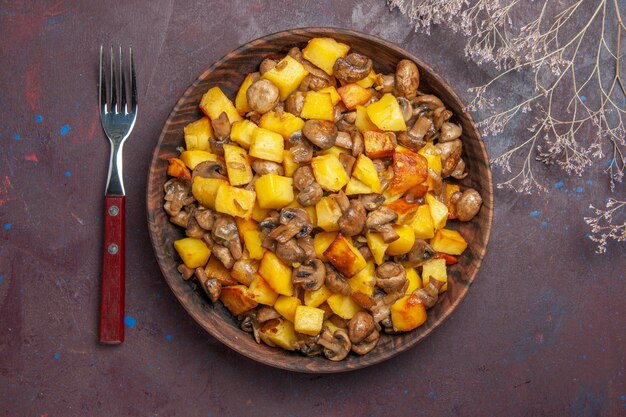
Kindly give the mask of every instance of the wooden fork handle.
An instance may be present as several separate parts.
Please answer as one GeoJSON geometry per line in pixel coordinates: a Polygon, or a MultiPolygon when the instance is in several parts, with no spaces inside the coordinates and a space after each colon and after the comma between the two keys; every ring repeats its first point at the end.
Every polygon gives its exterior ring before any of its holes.
{"type": "Polygon", "coordinates": [[[100,314],[99,339],[101,343],[112,344],[118,344],[124,342],[124,310],[125,288],[125,196],[105,196],[104,231],[104,239],[102,273],[100,314]]]}

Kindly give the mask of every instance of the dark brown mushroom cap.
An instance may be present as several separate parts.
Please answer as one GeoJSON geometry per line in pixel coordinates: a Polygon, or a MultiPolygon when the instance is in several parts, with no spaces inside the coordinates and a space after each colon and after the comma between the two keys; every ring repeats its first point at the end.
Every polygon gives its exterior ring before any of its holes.
{"type": "Polygon", "coordinates": [[[369,211],[373,211],[377,209],[384,203],[385,199],[384,195],[378,194],[362,194],[359,198],[363,205],[365,209],[369,211]]]}
{"type": "Polygon", "coordinates": [[[292,283],[301,287],[306,290],[313,291],[320,289],[324,285],[326,274],[325,264],[320,259],[309,259],[293,270],[292,277],[292,283]]]}
{"type": "Polygon", "coordinates": [[[333,75],[338,79],[347,83],[352,83],[363,79],[367,77],[371,71],[373,65],[372,60],[365,56],[358,53],[350,53],[345,58],[341,57],[336,60],[333,69],[333,75]]]}
{"type": "Polygon", "coordinates": [[[305,93],[299,91],[295,91],[286,98],[285,105],[285,110],[290,113],[296,116],[300,116],[301,111],[304,105],[305,93]]]}
{"type": "Polygon", "coordinates": [[[324,328],[317,342],[324,347],[324,354],[326,358],[335,361],[341,361],[347,356],[351,348],[351,343],[346,331],[342,329],[335,330],[334,334],[331,334],[328,328],[324,328]]]}
{"type": "Polygon", "coordinates": [[[280,243],[285,243],[294,237],[298,238],[306,236],[312,231],[312,223],[307,211],[301,208],[285,208],[280,211],[279,221],[281,225],[277,227],[268,234],[269,237],[280,243]]]}
{"type": "Polygon", "coordinates": [[[284,168],[281,164],[274,162],[265,160],[257,159],[252,162],[251,166],[255,173],[259,175],[273,174],[280,175],[284,175],[284,168]]]}
{"type": "Polygon", "coordinates": [[[284,242],[277,241],[275,251],[276,255],[285,263],[290,266],[297,263],[301,263],[306,261],[307,257],[305,251],[297,244],[297,240],[292,238],[283,243],[284,242]]]}
{"type": "Polygon", "coordinates": [[[425,241],[421,239],[416,238],[412,248],[408,253],[401,258],[403,262],[408,267],[416,267],[421,265],[432,258],[437,252],[425,241]]]}
{"type": "Polygon", "coordinates": [[[340,293],[344,295],[350,295],[352,291],[351,287],[346,280],[329,262],[325,264],[326,269],[325,284],[328,289],[334,293],[340,293]]]}
{"type": "Polygon", "coordinates": [[[222,162],[218,161],[205,161],[200,163],[193,169],[192,174],[192,180],[196,177],[210,178],[214,178],[227,180],[226,173],[226,167],[222,162]]]}
{"type": "Polygon", "coordinates": [[[365,339],[358,343],[353,343],[351,348],[353,352],[359,355],[363,355],[368,353],[373,350],[376,346],[380,339],[380,333],[378,330],[374,329],[365,339]]]}
{"type": "Polygon", "coordinates": [[[459,162],[461,158],[462,150],[462,141],[458,139],[455,139],[450,141],[436,144],[436,147],[439,151],[441,155],[441,160],[442,168],[441,175],[443,178],[447,177],[452,173],[459,162]]]}
{"type": "Polygon", "coordinates": [[[360,200],[352,199],[349,204],[349,208],[345,211],[343,213],[338,222],[341,232],[345,236],[355,236],[361,233],[365,225],[366,217],[366,211],[360,200]]]}
{"type": "Polygon", "coordinates": [[[352,317],[348,323],[348,334],[350,339],[353,344],[358,343],[362,341],[372,333],[375,329],[375,322],[371,314],[367,312],[363,311],[359,311],[352,317]]]}
{"type": "Polygon", "coordinates": [[[403,287],[407,281],[405,268],[400,264],[393,262],[385,262],[376,269],[376,285],[387,293],[391,293],[403,287]]]}
{"type": "Polygon", "coordinates": [[[269,80],[263,78],[253,83],[248,89],[246,93],[247,100],[249,105],[252,110],[261,113],[267,113],[276,107],[280,100],[280,93],[278,87],[269,80]]]}
{"type": "Polygon", "coordinates": [[[294,172],[293,177],[293,184],[297,189],[301,191],[307,187],[312,183],[316,181],[311,166],[306,165],[300,167],[294,172]]]}
{"type": "Polygon", "coordinates": [[[207,292],[212,303],[216,303],[218,301],[221,294],[222,285],[221,284],[217,279],[208,279],[205,284],[207,292]]]}
{"type": "Polygon", "coordinates": [[[216,138],[220,141],[223,141],[229,137],[231,128],[231,124],[226,112],[222,112],[218,118],[211,120],[211,124],[216,138]]]}
{"type": "Polygon", "coordinates": [[[482,203],[482,198],[476,190],[472,188],[469,188],[465,190],[456,204],[456,217],[461,221],[470,221],[479,211],[481,207],[482,203]]]}
{"type": "Polygon", "coordinates": [[[331,148],[335,143],[338,131],[334,123],[330,121],[312,119],[306,121],[302,130],[303,135],[312,143],[317,146],[322,150],[331,148]]]}
{"type": "Polygon", "coordinates": [[[371,230],[376,231],[382,232],[385,227],[394,223],[398,218],[398,214],[393,210],[387,207],[383,206],[375,210],[370,212],[367,216],[366,223],[366,227],[371,230]]]}
{"type": "MultiPolygon", "coordinates": [[[[274,68],[277,64],[278,62],[275,60],[268,58],[264,58],[261,62],[259,66],[259,71],[260,75],[262,75],[274,68]]],[[[258,76],[256,80],[253,81],[258,81],[258,76]]]]}

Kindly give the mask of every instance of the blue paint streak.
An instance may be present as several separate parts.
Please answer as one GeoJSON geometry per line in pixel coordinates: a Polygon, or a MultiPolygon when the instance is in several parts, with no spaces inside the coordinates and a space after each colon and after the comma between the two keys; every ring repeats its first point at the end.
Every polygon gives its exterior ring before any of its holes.
{"type": "Polygon", "coordinates": [[[584,189],[583,188],[582,186],[576,186],[574,190],[579,193],[582,193],[584,189]]]}
{"type": "Polygon", "coordinates": [[[593,185],[593,181],[591,180],[589,180],[585,183],[589,186],[592,186],[593,185]]]}
{"type": "Polygon", "coordinates": [[[549,226],[549,222],[547,221],[543,221],[542,223],[542,227],[545,228],[547,228],[549,226]]]}
{"type": "Polygon", "coordinates": [[[2,275],[0,275],[0,283],[1,285],[4,280],[4,276],[2,275]]]}
{"type": "Polygon", "coordinates": [[[18,141],[22,138],[20,136],[19,134],[15,134],[14,137],[15,140],[18,141]]]}
{"type": "Polygon", "coordinates": [[[173,338],[173,336],[168,334],[168,335],[165,336],[165,338],[169,341],[171,341],[173,338]]]}
{"type": "Polygon", "coordinates": [[[555,188],[560,190],[561,189],[564,187],[564,183],[561,179],[560,181],[556,182],[554,186],[555,188]]]}
{"type": "Polygon", "coordinates": [[[39,123],[43,122],[43,117],[40,115],[36,115],[34,119],[35,121],[35,122],[39,123]]]}
{"type": "Polygon", "coordinates": [[[61,127],[60,132],[61,136],[64,136],[68,134],[71,128],[68,124],[66,124],[61,127]]]}
{"type": "Polygon", "coordinates": [[[583,103],[586,101],[586,96],[582,95],[580,98],[583,103]]]}
{"type": "Polygon", "coordinates": [[[10,223],[6,223],[4,226],[5,230],[7,230],[7,231],[11,229],[12,225],[10,223]]]}
{"type": "Polygon", "coordinates": [[[134,317],[130,316],[125,316],[124,319],[124,324],[129,327],[131,327],[131,328],[136,326],[136,320],[134,317]]]}
{"type": "Polygon", "coordinates": [[[626,395],[621,395],[620,400],[622,401],[626,401],[626,395]]]}
{"type": "Polygon", "coordinates": [[[60,16],[53,16],[55,17],[51,17],[46,20],[46,24],[49,25],[53,25],[57,23],[61,20],[62,17],[60,16]]]}
{"type": "Polygon", "coordinates": [[[65,174],[66,177],[70,177],[71,176],[71,172],[70,171],[66,171],[65,174]]]}
{"type": "Polygon", "coordinates": [[[58,353],[54,353],[53,357],[56,361],[57,360],[60,358],[60,354],[58,353]]]}
{"type": "Polygon", "coordinates": [[[434,391],[432,391],[428,394],[431,399],[436,399],[437,397],[437,393],[434,391]]]}
{"type": "Polygon", "coordinates": [[[536,210],[535,210],[530,213],[530,217],[534,218],[538,218],[540,215],[540,211],[536,210]]]}

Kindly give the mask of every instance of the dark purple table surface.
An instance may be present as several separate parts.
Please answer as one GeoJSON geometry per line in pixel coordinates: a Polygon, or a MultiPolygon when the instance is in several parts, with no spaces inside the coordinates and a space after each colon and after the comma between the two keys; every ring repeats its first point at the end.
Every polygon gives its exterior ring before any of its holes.
{"type": "MultiPolygon", "coordinates": [[[[539,168],[549,193],[524,196],[496,189],[494,225],[486,259],[471,291],[449,320],[417,347],[382,364],[351,373],[318,376],[285,372],[251,361],[220,344],[189,318],[167,287],[154,257],[146,226],[145,191],[148,166],[164,120],[183,91],[212,62],[243,43],[266,34],[293,27],[330,26],[352,28],[394,41],[428,62],[468,101],[467,88],[488,80],[487,69],[467,63],[462,53],[463,38],[445,29],[435,28],[431,37],[413,32],[404,16],[388,10],[385,1],[335,2],[329,0],[253,2],[243,1],[196,2],[157,0],[116,2],[86,1],[0,1],[0,88],[2,100],[0,134],[0,415],[7,416],[409,416],[609,416],[626,415],[625,378],[626,291],[624,246],[612,243],[605,255],[596,255],[583,218],[590,203],[604,200],[609,184],[600,167],[580,177],[570,177],[555,169],[539,168]],[[136,49],[140,84],[140,112],[137,125],[124,151],[127,196],[127,320],[125,344],[113,348],[97,344],[103,193],[109,152],[97,112],[97,53],[101,42],[131,44],[136,49]],[[565,185],[559,189],[550,186],[560,181],[565,185]]],[[[487,149],[496,155],[504,146],[491,140],[487,149]]],[[[504,95],[516,85],[502,85],[504,95]]],[[[504,176],[495,170],[495,181],[504,176]]]]}

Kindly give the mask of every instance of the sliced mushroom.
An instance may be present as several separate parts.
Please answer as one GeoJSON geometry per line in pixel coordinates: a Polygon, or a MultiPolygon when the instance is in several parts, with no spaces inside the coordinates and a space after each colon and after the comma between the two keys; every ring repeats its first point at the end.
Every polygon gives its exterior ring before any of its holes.
{"type": "Polygon", "coordinates": [[[349,176],[351,176],[354,165],[356,161],[356,158],[349,154],[343,153],[341,153],[338,158],[342,165],[343,165],[344,169],[348,175],[349,176]]]}
{"type": "Polygon", "coordinates": [[[369,334],[365,339],[358,343],[353,343],[351,347],[353,352],[359,355],[364,355],[372,351],[377,345],[380,339],[380,332],[374,328],[374,331],[369,334]]]}
{"type": "Polygon", "coordinates": [[[312,259],[316,257],[317,256],[315,250],[315,248],[313,244],[313,238],[309,235],[302,237],[296,239],[297,243],[303,250],[307,259],[312,259]]]}
{"type": "Polygon", "coordinates": [[[398,103],[400,106],[405,122],[409,121],[412,118],[413,114],[413,110],[412,105],[409,100],[403,97],[397,97],[396,99],[398,103]]]}
{"type": "Polygon", "coordinates": [[[206,282],[205,287],[206,285],[207,292],[212,303],[216,303],[218,301],[221,294],[222,285],[221,284],[217,279],[208,279],[206,282]]]}
{"type": "Polygon", "coordinates": [[[399,144],[405,147],[414,151],[417,151],[423,147],[426,143],[423,139],[418,139],[411,135],[406,132],[398,132],[396,136],[399,144]]]}
{"type": "Polygon", "coordinates": [[[365,209],[369,211],[373,211],[377,209],[384,203],[385,199],[384,195],[378,194],[363,194],[359,198],[363,205],[365,209]]]}
{"type": "Polygon", "coordinates": [[[190,217],[189,213],[185,210],[181,210],[175,215],[170,217],[170,222],[184,228],[187,228],[189,224],[190,217]]]}
{"type": "Polygon", "coordinates": [[[256,174],[260,175],[273,174],[280,175],[284,175],[284,169],[282,165],[278,163],[265,160],[257,159],[252,164],[252,168],[256,174]]]}
{"type": "Polygon", "coordinates": [[[385,262],[376,269],[376,285],[388,293],[391,293],[403,287],[407,281],[405,268],[400,264],[393,262],[385,262]]]}
{"type": "Polygon", "coordinates": [[[419,299],[424,305],[427,309],[433,307],[436,303],[438,299],[439,290],[443,287],[444,283],[443,281],[439,281],[431,276],[429,278],[428,284],[421,288],[412,292],[417,295],[419,299]]]}
{"type": "Polygon", "coordinates": [[[410,100],[416,96],[419,85],[419,71],[414,62],[404,59],[397,64],[395,75],[395,90],[399,96],[402,96],[410,100]]]}
{"type": "Polygon", "coordinates": [[[375,83],[375,88],[378,92],[383,93],[393,93],[395,86],[395,74],[378,74],[375,83]]]}
{"type": "Polygon", "coordinates": [[[303,135],[312,143],[322,149],[328,149],[334,145],[338,132],[336,127],[333,122],[322,120],[311,119],[306,121],[302,130],[303,135]]]}
{"type": "Polygon", "coordinates": [[[326,274],[325,264],[320,259],[309,259],[301,265],[293,270],[292,277],[292,283],[301,287],[306,290],[313,291],[320,289],[324,285],[326,274]]]}
{"type": "Polygon", "coordinates": [[[300,91],[307,91],[309,90],[318,91],[321,89],[335,85],[332,78],[325,73],[321,74],[320,73],[314,74],[310,73],[305,76],[301,83],[299,87],[300,91]]]}
{"type": "Polygon", "coordinates": [[[481,207],[482,203],[482,198],[476,190],[472,188],[469,188],[465,190],[456,204],[456,216],[459,220],[464,222],[469,221],[478,213],[481,207]]]}
{"type": "Polygon", "coordinates": [[[305,252],[297,243],[296,239],[292,238],[283,243],[277,241],[276,246],[275,252],[278,257],[285,263],[290,266],[294,264],[304,262],[308,259],[305,252]]]}
{"type": "Polygon", "coordinates": [[[425,241],[421,239],[416,238],[412,248],[402,259],[403,263],[408,267],[416,267],[421,265],[432,258],[437,252],[425,241]]]}
{"type": "Polygon", "coordinates": [[[271,307],[266,305],[261,305],[257,310],[257,319],[259,323],[263,323],[267,321],[280,318],[281,316],[275,309],[271,307]]]}
{"type": "Polygon", "coordinates": [[[202,206],[194,211],[194,219],[198,222],[199,226],[206,230],[211,230],[213,227],[215,219],[215,213],[210,209],[206,209],[202,206]]]}
{"type": "Polygon", "coordinates": [[[375,322],[371,314],[367,312],[363,311],[359,311],[350,319],[347,325],[348,327],[348,334],[350,339],[353,344],[362,342],[365,339],[375,330],[375,322]]]}
{"type": "Polygon", "coordinates": [[[317,182],[313,182],[299,193],[297,197],[297,200],[302,206],[307,207],[315,205],[323,196],[323,190],[317,182]]]}
{"type": "Polygon", "coordinates": [[[248,89],[246,95],[248,103],[251,109],[259,113],[266,113],[274,109],[280,100],[280,93],[278,87],[268,79],[260,79],[252,84],[248,89]]]}
{"type": "Polygon", "coordinates": [[[231,276],[239,282],[245,285],[249,285],[253,281],[255,273],[258,271],[259,265],[259,260],[247,259],[242,258],[236,261],[233,265],[231,272],[231,276]]]}
{"type": "Polygon", "coordinates": [[[255,309],[253,309],[246,312],[240,317],[241,319],[240,328],[244,331],[248,333],[252,333],[254,338],[257,343],[261,343],[260,334],[260,326],[257,320],[257,313],[255,309]]]}
{"type": "Polygon", "coordinates": [[[458,125],[450,122],[446,122],[442,124],[440,131],[441,130],[439,138],[439,143],[448,142],[456,139],[461,137],[462,132],[462,128],[458,125]]]}
{"type": "Polygon", "coordinates": [[[260,75],[262,75],[271,70],[276,66],[278,62],[274,60],[269,58],[266,58],[261,61],[259,68],[260,75]]]}
{"type": "Polygon", "coordinates": [[[367,243],[358,243],[355,245],[363,257],[366,261],[369,261],[373,260],[373,255],[367,243]]]}
{"type": "Polygon", "coordinates": [[[345,58],[341,57],[336,60],[333,69],[333,75],[341,81],[348,83],[352,83],[366,78],[372,70],[372,60],[366,56],[356,53],[350,53],[345,58]]]}
{"type": "Polygon", "coordinates": [[[192,180],[196,177],[210,178],[214,178],[227,180],[226,173],[226,167],[222,162],[218,161],[205,161],[200,163],[193,169],[192,174],[192,180]]]}
{"type": "Polygon", "coordinates": [[[230,216],[223,214],[217,214],[212,231],[212,237],[217,243],[226,247],[229,249],[234,259],[240,259],[244,255],[237,225],[234,219],[230,216]]]}
{"type": "Polygon", "coordinates": [[[367,213],[361,201],[355,199],[350,200],[348,209],[344,211],[342,215],[339,219],[338,224],[342,234],[345,236],[355,236],[361,233],[365,225],[367,213]]]}
{"type": "Polygon", "coordinates": [[[324,328],[317,342],[324,347],[324,354],[327,359],[334,361],[341,361],[347,356],[351,348],[351,343],[346,331],[341,329],[335,330],[333,335],[327,328],[324,328]]]}
{"type": "Polygon", "coordinates": [[[454,170],[459,162],[461,158],[462,150],[462,143],[460,139],[456,139],[448,142],[438,143],[436,146],[439,151],[441,155],[441,161],[442,167],[441,176],[444,178],[448,177],[454,170]]]}
{"type": "Polygon", "coordinates": [[[300,91],[295,91],[286,98],[285,105],[285,110],[290,113],[296,116],[300,116],[300,114],[304,104],[305,94],[300,91]]]}
{"type": "Polygon", "coordinates": [[[293,184],[300,192],[306,188],[311,184],[315,182],[315,178],[311,166],[306,165],[300,167],[294,171],[293,178],[293,184]]]}
{"type": "Polygon", "coordinates": [[[194,198],[191,194],[191,185],[189,181],[177,178],[173,178],[165,183],[164,186],[165,195],[164,199],[166,202],[164,207],[169,216],[173,216],[177,215],[181,211],[183,207],[194,202],[194,198]]]}
{"type": "Polygon", "coordinates": [[[189,268],[183,263],[181,263],[177,268],[178,272],[180,272],[184,280],[188,280],[192,277],[194,273],[194,269],[189,268]]]}
{"type": "Polygon", "coordinates": [[[186,236],[194,238],[201,239],[203,234],[207,231],[201,227],[198,223],[196,219],[191,215],[190,214],[188,223],[185,232],[186,236]]]}
{"type": "Polygon", "coordinates": [[[364,153],[364,142],[363,137],[360,132],[359,133],[356,129],[352,134],[352,140],[353,144],[352,149],[352,156],[357,157],[363,153],[364,153]]]}
{"type": "Polygon", "coordinates": [[[444,107],[439,107],[434,110],[433,115],[434,127],[436,130],[440,130],[444,122],[445,122],[451,118],[453,114],[452,112],[444,107]]]}
{"type": "Polygon", "coordinates": [[[299,350],[304,356],[310,357],[320,355],[323,353],[324,347],[318,344],[319,335],[313,336],[304,335],[301,340],[301,344],[299,350]]]}
{"type": "Polygon", "coordinates": [[[294,237],[298,238],[306,236],[311,232],[312,228],[311,220],[306,210],[299,208],[285,208],[281,210],[279,220],[281,225],[277,227],[268,234],[270,238],[274,239],[279,243],[285,243],[294,237]]]}
{"type": "Polygon", "coordinates": [[[326,287],[331,291],[335,293],[340,293],[344,295],[349,295],[352,291],[351,287],[346,280],[329,262],[325,264],[326,269],[325,282],[326,287]]]}
{"type": "Polygon", "coordinates": [[[411,128],[407,133],[411,139],[417,142],[424,142],[425,137],[433,127],[433,124],[431,118],[421,115],[423,116],[418,117],[416,121],[411,128]]]}
{"type": "Polygon", "coordinates": [[[235,262],[235,259],[232,254],[230,250],[226,247],[219,244],[214,241],[210,233],[206,232],[203,236],[202,239],[207,245],[211,250],[212,254],[221,262],[226,269],[232,269],[235,262]]]}
{"type": "Polygon", "coordinates": [[[398,214],[392,209],[383,206],[369,213],[366,220],[366,227],[369,229],[380,233],[385,243],[390,243],[400,238],[391,225],[398,219],[398,214]]]}
{"type": "Polygon", "coordinates": [[[431,95],[421,95],[416,97],[411,101],[415,105],[424,105],[433,110],[440,107],[444,107],[443,103],[437,96],[431,95]]]}
{"type": "Polygon", "coordinates": [[[352,149],[352,139],[350,133],[346,132],[338,132],[335,142],[335,145],[346,149],[352,149]]]}
{"type": "Polygon", "coordinates": [[[211,124],[216,138],[221,142],[229,137],[231,128],[231,124],[227,115],[226,112],[222,112],[218,118],[211,120],[211,124]]]}
{"type": "Polygon", "coordinates": [[[464,170],[466,169],[466,165],[463,159],[461,158],[458,163],[456,167],[454,169],[450,174],[450,176],[456,179],[464,179],[468,174],[469,173],[464,170]]]}
{"type": "Polygon", "coordinates": [[[290,151],[292,154],[295,163],[306,163],[310,162],[313,156],[313,148],[311,143],[302,136],[302,131],[297,131],[290,136],[289,140],[292,144],[290,151]]]}

